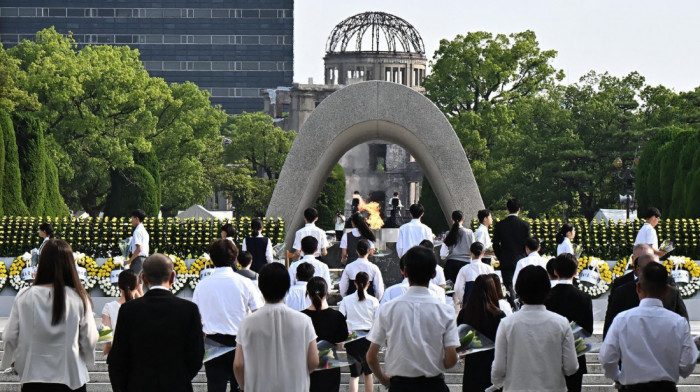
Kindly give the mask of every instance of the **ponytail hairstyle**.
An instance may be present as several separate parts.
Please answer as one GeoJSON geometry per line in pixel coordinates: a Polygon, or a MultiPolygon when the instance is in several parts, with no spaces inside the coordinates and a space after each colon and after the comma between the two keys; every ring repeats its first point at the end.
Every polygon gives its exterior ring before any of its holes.
{"type": "Polygon", "coordinates": [[[357,290],[359,301],[364,301],[366,298],[365,291],[365,287],[369,281],[369,275],[365,272],[358,272],[354,280],[357,290]]]}
{"type": "Polygon", "coordinates": [[[571,224],[567,223],[562,226],[556,236],[556,242],[557,244],[561,244],[568,233],[574,230],[574,226],[571,224]]]}
{"type": "Polygon", "coordinates": [[[351,221],[355,228],[359,230],[360,234],[363,238],[367,239],[373,242],[376,241],[376,237],[369,227],[363,215],[359,212],[354,212],[351,217],[351,221]]]}
{"type": "Polygon", "coordinates": [[[51,239],[55,238],[55,235],[54,230],[51,224],[46,222],[44,222],[39,226],[39,230],[44,231],[49,239],[51,239]]]}
{"type": "Polygon", "coordinates": [[[320,311],[322,308],[323,300],[327,295],[327,290],[328,290],[326,281],[321,277],[312,277],[307,283],[307,293],[316,311],[320,311]]]}
{"type": "Polygon", "coordinates": [[[118,281],[118,286],[120,290],[124,293],[125,299],[125,303],[133,299],[132,292],[136,289],[137,281],[137,277],[136,273],[132,270],[128,269],[123,271],[119,274],[118,281]]]}
{"type": "Polygon", "coordinates": [[[464,219],[464,213],[460,210],[456,210],[452,212],[452,216],[453,224],[443,243],[448,246],[452,246],[456,245],[461,224],[460,222],[464,219]]]}

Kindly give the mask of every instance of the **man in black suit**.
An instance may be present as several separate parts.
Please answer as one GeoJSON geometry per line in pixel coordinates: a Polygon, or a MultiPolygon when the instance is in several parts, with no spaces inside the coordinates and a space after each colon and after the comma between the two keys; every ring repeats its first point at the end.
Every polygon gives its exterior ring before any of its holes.
{"type": "MultiPolygon", "coordinates": [[[[635,275],[630,272],[615,280],[612,283],[610,291],[610,295],[608,298],[609,303],[612,297],[612,293],[618,288],[627,283],[635,281],[635,275]]],[[[632,265],[638,257],[644,254],[648,254],[653,255],[653,250],[650,245],[644,244],[638,244],[633,247],[632,261],[632,265]]]]}
{"type": "Polygon", "coordinates": [[[127,302],[121,306],[112,349],[107,360],[110,380],[114,392],[193,392],[192,380],[201,369],[204,349],[201,318],[196,304],[174,296],[170,291],[170,287],[175,277],[172,261],[166,255],[154,254],[144,262],[142,280],[150,289],[143,297],[127,302]]]}
{"type": "MultiPolygon", "coordinates": [[[[609,301],[605,319],[603,337],[605,337],[615,317],[620,313],[626,310],[639,306],[640,302],[636,287],[637,282],[634,280],[624,284],[616,289],[614,295],[609,301]]],[[[669,287],[669,291],[662,301],[665,308],[676,313],[688,320],[688,315],[686,307],[678,289],[674,287],[669,287]]],[[[653,254],[643,254],[634,260],[634,270],[633,275],[636,277],[645,266],[651,262],[657,262],[653,254]]]]}
{"type": "Polygon", "coordinates": [[[530,236],[530,225],[518,216],[521,208],[520,202],[516,199],[510,199],[507,203],[508,217],[498,222],[494,226],[493,247],[494,252],[500,263],[500,267],[503,280],[503,283],[511,294],[508,299],[511,304],[514,297],[513,286],[513,276],[517,261],[527,256],[525,251],[526,241],[530,236]]]}
{"type": "MultiPolygon", "coordinates": [[[[557,284],[553,286],[544,304],[548,310],[559,314],[576,323],[589,333],[593,333],[593,321],[592,300],[591,296],[576,288],[573,284],[573,277],[577,270],[578,263],[576,257],[567,253],[558,256],[555,260],[554,265],[555,273],[559,280],[557,284]]],[[[579,365],[579,369],[575,374],[565,377],[568,392],[580,392],[582,388],[582,382],[583,376],[587,371],[585,355],[578,356],[579,365]]]]}

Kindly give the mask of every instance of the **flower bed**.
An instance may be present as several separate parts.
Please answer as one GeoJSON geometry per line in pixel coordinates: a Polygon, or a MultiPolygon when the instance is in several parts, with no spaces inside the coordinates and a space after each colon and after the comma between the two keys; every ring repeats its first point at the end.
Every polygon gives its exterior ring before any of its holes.
{"type": "Polygon", "coordinates": [[[694,296],[700,287],[700,267],[696,262],[689,258],[684,256],[670,256],[663,264],[667,269],[669,273],[674,279],[675,283],[683,298],[688,298],[694,296]]]}
{"type": "Polygon", "coordinates": [[[600,296],[609,290],[613,277],[608,264],[604,261],[596,257],[584,257],[579,260],[578,272],[579,274],[579,289],[591,295],[591,297],[596,298],[600,296]]]}

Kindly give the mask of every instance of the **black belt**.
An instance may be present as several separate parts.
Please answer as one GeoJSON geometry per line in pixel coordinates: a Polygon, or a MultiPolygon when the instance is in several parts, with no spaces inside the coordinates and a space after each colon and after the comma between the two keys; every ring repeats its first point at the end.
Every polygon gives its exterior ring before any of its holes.
{"type": "Polygon", "coordinates": [[[651,381],[649,382],[636,384],[626,385],[622,387],[624,391],[634,392],[657,391],[676,391],[676,383],[671,381],[651,381]]]}
{"type": "Polygon", "coordinates": [[[206,337],[218,343],[228,347],[235,347],[236,345],[236,335],[216,334],[207,334],[206,337]]]}
{"type": "Polygon", "coordinates": [[[444,380],[444,374],[440,374],[440,375],[432,377],[427,377],[423,376],[417,377],[411,377],[395,376],[391,377],[391,380],[406,382],[406,381],[417,382],[429,382],[433,381],[444,380]]]}

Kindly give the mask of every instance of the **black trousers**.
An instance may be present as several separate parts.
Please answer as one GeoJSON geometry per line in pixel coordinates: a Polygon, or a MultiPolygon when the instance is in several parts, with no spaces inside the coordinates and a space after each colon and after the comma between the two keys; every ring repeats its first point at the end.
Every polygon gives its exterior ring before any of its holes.
{"type": "Polygon", "coordinates": [[[86,386],[84,385],[76,390],[71,389],[66,385],[62,384],[42,383],[26,383],[22,385],[21,391],[24,392],[73,392],[71,391],[80,392],[86,392],[86,386]]]}
{"type": "Polygon", "coordinates": [[[503,284],[506,288],[510,295],[506,298],[507,300],[513,308],[513,310],[516,310],[515,302],[514,301],[515,297],[514,284],[513,280],[514,270],[503,270],[502,268],[501,272],[503,284]]]}
{"type": "MultiPolygon", "coordinates": [[[[235,357],[235,350],[204,363],[207,380],[207,388],[208,392],[226,392],[229,382],[231,386],[230,390],[234,392],[238,390],[238,384],[233,371],[233,364],[235,357]]],[[[236,347],[235,336],[223,335],[210,335],[206,337],[230,347],[236,347]]]]}
{"type": "Polygon", "coordinates": [[[652,382],[623,386],[623,391],[630,392],[677,392],[676,384],[672,382],[668,381],[656,381],[652,382]]]}
{"type": "Polygon", "coordinates": [[[389,392],[449,392],[449,389],[446,384],[443,376],[429,378],[423,377],[410,378],[406,377],[393,377],[390,379],[389,392]]]}

